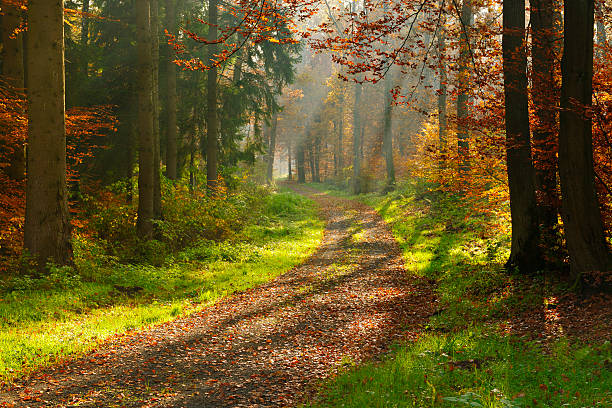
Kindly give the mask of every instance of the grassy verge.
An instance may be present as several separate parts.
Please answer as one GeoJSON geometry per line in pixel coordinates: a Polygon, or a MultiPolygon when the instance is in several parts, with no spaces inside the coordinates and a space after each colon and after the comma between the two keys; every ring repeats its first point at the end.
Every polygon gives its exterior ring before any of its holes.
{"type": "Polygon", "coordinates": [[[313,202],[294,193],[286,191],[270,195],[266,200],[261,215],[231,240],[218,242],[203,240],[166,258],[161,266],[112,262],[95,255],[92,243],[82,238],[75,239],[76,268],[53,268],[48,276],[41,278],[17,277],[4,281],[0,299],[0,381],[5,382],[62,359],[92,349],[100,342],[112,336],[163,322],[194,311],[211,303],[223,296],[258,285],[279,275],[305,259],[318,245],[322,237],[323,223],[318,220],[313,202]]]}
{"type": "MultiPolygon", "coordinates": [[[[371,194],[354,197],[374,207],[391,225],[395,236],[403,250],[409,273],[426,277],[436,282],[439,307],[420,339],[414,343],[397,345],[394,351],[382,362],[353,367],[324,384],[319,394],[308,407],[557,407],[612,406],[612,347],[609,342],[579,343],[565,337],[542,344],[536,337],[547,333],[535,333],[530,337],[507,332],[508,323],[522,314],[547,302],[562,288],[547,281],[547,277],[526,278],[506,273],[501,266],[508,253],[509,237],[503,225],[496,226],[485,218],[466,216],[466,211],[453,199],[427,192],[423,187],[411,183],[386,196],[371,194]]],[[[323,185],[312,185],[317,189],[341,196],[348,195],[323,185]]]]}

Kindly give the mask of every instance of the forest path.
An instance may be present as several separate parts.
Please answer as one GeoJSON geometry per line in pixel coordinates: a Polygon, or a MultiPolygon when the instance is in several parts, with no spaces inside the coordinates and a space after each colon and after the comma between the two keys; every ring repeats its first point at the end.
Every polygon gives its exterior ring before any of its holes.
{"type": "Polygon", "coordinates": [[[314,199],[327,223],[323,241],[318,250],[301,265],[263,285],[228,297],[197,313],[101,345],[99,349],[81,358],[43,371],[16,383],[12,389],[0,396],[0,406],[109,407],[267,407],[291,406],[308,396],[319,381],[331,375],[340,367],[378,357],[394,340],[415,338],[434,309],[432,290],[428,282],[405,274],[402,254],[387,225],[373,209],[355,201],[329,196],[307,188],[292,185],[295,190],[314,199]]]}

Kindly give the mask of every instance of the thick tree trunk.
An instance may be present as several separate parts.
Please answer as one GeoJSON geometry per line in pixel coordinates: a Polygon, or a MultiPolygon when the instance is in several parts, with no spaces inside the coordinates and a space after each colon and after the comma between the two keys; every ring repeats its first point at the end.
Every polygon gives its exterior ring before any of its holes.
{"type": "Polygon", "coordinates": [[[594,7],[593,0],[564,1],[564,49],[562,63],[562,79],[559,148],[559,169],[562,198],[562,215],[570,259],[571,273],[578,278],[584,278],[584,274],[597,272],[609,274],[612,270],[611,254],[606,242],[595,188],[592,143],[592,124],[588,111],[592,103],[593,47],[594,7]]]}
{"type": "Polygon", "coordinates": [[[268,184],[271,184],[273,180],[273,171],[274,159],[276,147],[276,137],[277,129],[278,113],[275,113],[272,118],[272,122],[269,131],[269,140],[268,149],[267,166],[266,179],[268,184]]]}
{"type": "Polygon", "coordinates": [[[27,66],[28,102],[28,143],[29,147],[28,162],[28,173],[26,189],[26,211],[24,237],[24,247],[39,263],[42,268],[49,261],[62,265],[72,263],[71,231],[67,201],[66,178],[65,95],[64,70],[64,43],[63,0],[30,0],[28,5],[27,66]]]}
{"type": "Polygon", "coordinates": [[[385,102],[383,116],[383,144],[382,148],[386,166],[386,183],[388,187],[395,185],[395,172],[393,154],[392,114],[393,104],[393,97],[391,93],[391,88],[392,80],[389,72],[385,78],[385,102]]]}
{"type": "Polygon", "coordinates": [[[360,108],[362,88],[362,84],[356,83],[354,89],[353,122],[353,177],[352,190],[353,194],[358,194],[362,192],[361,179],[361,124],[359,108],[360,108]]]}
{"type": "MultiPolygon", "coordinates": [[[[3,74],[8,82],[14,87],[19,90],[24,89],[24,69],[23,36],[21,33],[15,33],[16,29],[21,25],[21,11],[4,0],[0,3],[4,14],[2,17],[1,38],[3,46],[2,59],[3,74]]],[[[24,141],[16,141],[14,149],[11,153],[9,166],[5,170],[7,176],[12,179],[21,181],[25,178],[26,162],[24,141]]]]}
{"type": "MultiPolygon", "coordinates": [[[[206,153],[207,159],[206,163],[207,169],[207,187],[211,190],[215,189],[218,177],[217,170],[217,137],[218,129],[217,106],[217,68],[215,60],[215,55],[217,51],[217,44],[210,44],[208,49],[209,55],[209,67],[207,81],[207,115],[206,119],[207,127],[207,140],[206,153]]],[[[209,0],[209,24],[208,41],[213,42],[217,40],[218,8],[218,0],[209,0]]]]}
{"type": "Polygon", "coordinates": [[[469,167],[469,143],[468,139],[469,135],[468,131],[467,122],[469,114],[468,105],[470,85],[469,75],[470,55],[470,35],[473,16],[471,0],[464,0],[462,5],[461,20],[460,48],[458,82],[457,113],[458,129],[457,127],[458,152],[460,159],[460,168],[464,173],[469,167]]]}
{"type": "Polygon", "coordinates": [[[137,36],[138,70],[138,112],[139,134],[139,165],[138,188],[139,193],[137,229],[140,238],[149,239],[153,236],[154,201],[154,156],[155,156],[153,88],[153,65],[151,39],[150,0],[136,0],[137,36]]]}
{"type": "Polygon", "coordinates": [[[305,175],[305,160],[304,141],[300,141],[297,146],[296,163],[297,167],[298,183],[305,183],[306,180],[305,175]]]}
{"type": "Polygon", "coordinates": [[[152,66],[152,84],[153,116],[154,158],[154,165],[153,169],[154,175],[154,196],[153,200],[154,210],[154,219],[162,219],[161,188],[161,173],[160,128],[159,115],[160,111],[159,94],[159,7],[158,0],[150,0],[151,17],[150,28],[151,26],[152,66]]]}
{"type": "Polygon", "coordinates": [[[533,135],[533,149],[539,220],[544,235],[547,241],[554,236],[556,226],[558,222],[558,207],[559,199],[557,189],[557,129],[556,114],[557,88],[555,81],[554,28],[553,24],[554,10],[553,0],[532,0],[531,4],[532,42],[532,56],[533,72],[532,77],[533,89],[532,96],[535,108],[535,114],[536,118],[533,135]]]}
{"type": "Polygon", "coordinates": [[[505,102],[506,145],[508,178],[512,224],[511,254],[506,267],[517,267],[523,272],[531,272],[539,268],[539,230],[537,220],[537,207],[534,182],[535,177],[531,159],[531,153],[527,85],[527,58],[524,46],[525,26],[525,0],[505,0],[503,6],[503,36],[502,40],[505,102]]]}
{"type": "MultiPolygon", "coordinates": [[[[177,87],[176,66],[173,61],[174,57],[174,51],[168,46],[168,57],[166,63],[167,78],[166,82],[167,94],[167,114],[166,123],[167,129],[166,136],[167,140],[166,151],[166,175],[169,180],[177,180],[177,154],[179,145],[177,127],[177,87]]],[[[169,33],[176,36],[176,0],[166,0],[166,26],[169,33]]]]}

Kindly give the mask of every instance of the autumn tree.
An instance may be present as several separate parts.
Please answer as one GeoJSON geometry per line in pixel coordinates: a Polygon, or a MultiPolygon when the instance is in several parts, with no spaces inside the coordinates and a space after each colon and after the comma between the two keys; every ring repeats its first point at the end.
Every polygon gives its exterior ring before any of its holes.
{"type": "Polygon", "coordinates": [[[49,261],[62,265],[71,263],[72,257],[71,234],[67,201],[66,178],[66,155],[64,59],[64,9],[62,0],[29,0],[28,5],[28,20],[29,28],[26,44],[26,74],[28,110],[28,172],[26,190],[26,211],[24,235],[24,246],[42,267],[49,261]]]}
{"type": "MultiPolygon", "coordinates": [[[[1,38],[3,46],[2,55],[2,74],[11,86],[21,91],[24,87],[24,66],[23,43],[23,36],[21,32],[23,22],[22,20],[21,11],[14,2],[3,0],[0,4],[4,13],[2,17],[1,32],[1,38]]],[[[13,180],[23,180],[25,176],[25,153],[23,141],[19,141],[16,146],[12,146],[9,165],[5,170],[6,174],[13,180]]]]}

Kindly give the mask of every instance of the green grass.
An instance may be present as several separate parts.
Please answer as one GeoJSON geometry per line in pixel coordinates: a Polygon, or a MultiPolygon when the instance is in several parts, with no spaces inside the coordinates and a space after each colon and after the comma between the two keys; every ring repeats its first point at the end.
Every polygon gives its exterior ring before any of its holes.
{"type": "Polygon", "coordinates": [[[503,333],[499,328],[504,321],[544,302],[557,287],[550,285],[545,276],[526,279],[518,275],[509,274],[502,268],[509,249],[509,235],[504,225],[495,226],[492,220],[476,216],[467,217],[467,211],[459,205],[459,199],[427,191],[426,186],[409,182],[388,195],[370,194],[354,196],[322,184],[310,186],[329,194],[357,199],[375,208],[392,227],[393,232],[403,251],[408,273],[426,277],[436,282],[436,293],[439,301],[438,312],[431,318],[421,338],[414,343],[400,344],[381,362],[352,367],[323,384],[319,393],[307,407],[551,407],[612,406],[612,348],[610,343],[583,345],[564,339],[553,342],[549,349],[543,350],[539,343],[503,333]]]}
{"type": "Polygon", "coordinates": [[[135,265],[104,261],[90,254],[96,252],[95,244],[81,237],[75,239],[76,270],[71,268],[53,268],[49,276],[39,279],[16,277],[2,282],[4,288],[0,294],[0,381],[7,382],[43,366],[92,349],[101,341],[116,335],[166,321],[199,309],[223,296],[255,286],[275,277],[303,261],[318,245],[322,237],[323,223],[318,219],[313,202],[294,193],[286,191],[270,195],[260,217],[231,241],[202,241],[166,259],[163,266],[135,265]]]}

